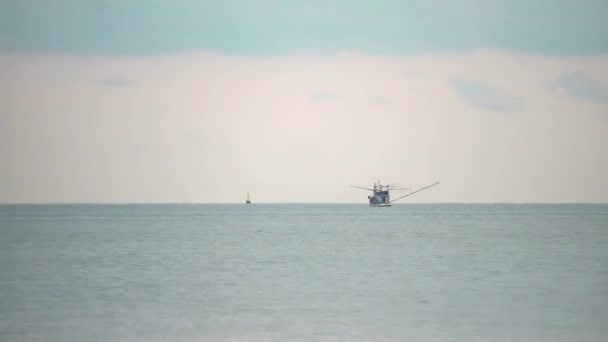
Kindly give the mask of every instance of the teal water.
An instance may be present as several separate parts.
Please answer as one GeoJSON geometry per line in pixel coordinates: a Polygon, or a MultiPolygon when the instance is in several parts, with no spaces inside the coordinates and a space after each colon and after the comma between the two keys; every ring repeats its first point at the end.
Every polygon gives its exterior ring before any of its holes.
{"type": "Polygon", "coordinates": [[[458,204],[403,204],[388,208],[370,208],[362,204],[254,204],[221,205],[0,205],[0,341],[496,341],[608,341],[608,205],[458,204]]]}

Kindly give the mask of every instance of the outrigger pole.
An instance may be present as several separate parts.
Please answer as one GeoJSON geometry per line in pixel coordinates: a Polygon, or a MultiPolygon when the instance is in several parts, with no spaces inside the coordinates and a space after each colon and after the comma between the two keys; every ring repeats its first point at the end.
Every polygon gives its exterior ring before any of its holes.
{"type": "Polygon", "coordinates": [[[429,188],[438,184],[440,184],[440,182],[436,182],[436,183],[430,185],[417,190],[400,197],[399,197],[395,199],[390,201],[390,203],[394,202],[398,200],[409,196],[414,194],[418,192],[429,188]]]}

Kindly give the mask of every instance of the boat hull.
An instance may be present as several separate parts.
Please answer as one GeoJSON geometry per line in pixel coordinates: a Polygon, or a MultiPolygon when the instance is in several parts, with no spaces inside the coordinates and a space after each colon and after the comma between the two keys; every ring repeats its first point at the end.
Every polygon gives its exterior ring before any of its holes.
{"type": "Polygon", "coordinates": [[[374,204],[370,203],[369,206],[372,207],[390,207],[393,205],[389,203],[384,203],[374,204]]]}

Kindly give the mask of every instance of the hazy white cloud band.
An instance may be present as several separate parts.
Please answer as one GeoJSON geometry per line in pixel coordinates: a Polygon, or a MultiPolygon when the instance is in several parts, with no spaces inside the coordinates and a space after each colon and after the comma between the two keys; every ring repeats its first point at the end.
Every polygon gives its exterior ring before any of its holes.
{"type": "Polygon", "coordinates": [[[328,56],[295,55],[290,57],[245,58],[205,53],[178,54],[159,57],[80,57],[65,55],[0,54],[0,202],[242,202],[248,190],[257,202],[366,202],[366,192],[347,187],[351,184],[369,185],[377,179],[415,187],[441,180],[442,184],[407,200],[411,202],[496,202],[500,201],[587,202],[608,201],[608,56],[586,57],[548,57],[485,51],[475,53],[387,57],[347,53],[328,56]]]}

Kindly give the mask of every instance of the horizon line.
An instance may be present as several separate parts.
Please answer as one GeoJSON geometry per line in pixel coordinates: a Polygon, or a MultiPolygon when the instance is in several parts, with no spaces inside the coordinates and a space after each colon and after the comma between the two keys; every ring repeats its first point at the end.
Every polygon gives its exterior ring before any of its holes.
{"type": "MultiPolygon", "coordinates": [[[[283,204],[291,205],[310,204],[319,205],[352,204],[369,205],[365,202],[252,202],[248,204],[244,202],[0,202],[0,206],[23,205],[256,205],[254,204],[271,205],[283,204]]],[[[421,205],[465,204],[516,204],[518,205],[525,204],[608,204],[608,202],[589,202],[585,201],[577,202],[557,202],[535,201],[498,201],[476,202],[461,202],[447,201],[445,202],[412,202],[392,203],[392,205],[406,205],[410,204],[421,205]]]]}

